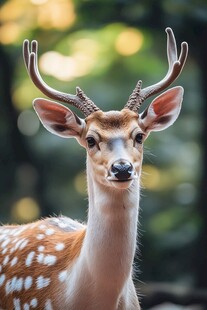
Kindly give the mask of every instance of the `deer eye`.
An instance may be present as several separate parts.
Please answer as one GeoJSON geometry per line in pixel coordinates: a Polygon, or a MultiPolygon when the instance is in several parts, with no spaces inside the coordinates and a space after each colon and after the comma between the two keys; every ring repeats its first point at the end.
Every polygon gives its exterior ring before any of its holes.
{"type": "Polygon", "coordinates": [[[140,133],[138,133],[135,137],[135,141],[140,144],[142,144],[143,140],[142,142],[144,134],[140,133]]]}
{"type": "Polygon", "coordinates": [[[96,140],[92,137],[88,137],[87,139],[86,137],[87,143],[89,148],[93,148],[96,144],[96,140]]]}

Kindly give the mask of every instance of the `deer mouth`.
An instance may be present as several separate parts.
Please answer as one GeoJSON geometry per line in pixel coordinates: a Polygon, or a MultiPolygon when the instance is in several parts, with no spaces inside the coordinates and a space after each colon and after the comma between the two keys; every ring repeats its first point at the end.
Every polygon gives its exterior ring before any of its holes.
{"type": "Polygon", "coordinates": [[[134,175],[129,178],[123,179],[118,179],[113,176],[109,176],[108,175],[107,180],[111,182],[122,183],[129,182],[134,180],[137,179],[137,175],[134,175]]]}
{"type": "Polygon", "coordinates": [[[107,179],[111,186],[119,190],[125,190],[129,188],[132,184],[135,179],[137,179],[136,175],[129,178],[125,179],[120,179],[120,180],[116,178],[113,177],[115,176],[108,176],[107,179]]]}
{"type": "Polygon", "coordinates": [[[112,182],[123,183],[132,181],[134,179],[129,178],[131,179],[117,180],[111,180],[112,182]]]}

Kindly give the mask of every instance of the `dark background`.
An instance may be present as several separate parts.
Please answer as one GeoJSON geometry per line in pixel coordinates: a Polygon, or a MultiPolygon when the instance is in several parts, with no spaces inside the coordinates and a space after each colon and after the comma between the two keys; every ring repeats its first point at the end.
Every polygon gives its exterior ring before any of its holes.
{"type": "Polygon", "coordinates": [[[185,40],[189,45],[189,54],[186,65],[181,75],[174,85],[182,85],[185,90],[183,106],[180,117],[173,126],[162,132],[152,134],[146,142],[142,181],[143,185],[140,207],[139,242],[139,249],[136,260],[137,270],[137,287],[141,294],[143,309],[166,309],[207,309],[207,202],[207,79],[207,1],[173,0],[157,1],[113,0],[39,0],[23,1],[1,1],[0,48],[0,222],[5,223],[26,223],[45,216],[62,213],[76,219],[86,220],[87,200],[85,177],[85,152],[75,141],[59,138],[50,134],[43,129],[32,109],[32,99],[42,95],[34,86],[28,76],[23,63],[21,47],[25,38],[39,40],[39,64],[41,73],[48,84],[62,91],[74,93],[77,85],[81,87],[92,100],[104,110],[120,109],[124,106],[138,79],[142,79],[144,86],[157,82],[165,75],[167,68],[165,27],[170,26],[174,31],[180,52],[180,43],[185,40]]]}

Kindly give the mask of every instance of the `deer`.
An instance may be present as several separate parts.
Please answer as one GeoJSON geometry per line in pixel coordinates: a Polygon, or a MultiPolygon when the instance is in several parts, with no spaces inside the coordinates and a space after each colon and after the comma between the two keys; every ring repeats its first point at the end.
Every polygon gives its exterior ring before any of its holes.
{"type": "Polygon", "coordinates": [[[59,310],[63,309],[78,310],[133,310],[141,309],[137,291],[135,287],[133,265],[137,244],[137,233],[140,191],[140,181],[142,168],[143,150],[143,144],[151,132],[164,130],[174,123],[180,113],[184,90],[180,85],[166,90],[179,76],[185,64],[188,52],[188,46],[186,42],[181,42],[181,50],[178,57],[176,41],[172,30],[169,26],[166,30],[167,36],[167,44],[168,72],[162,80],[150,86],[142,88],[142,80],[138,81],[124,108],[120,111],[113,110],[104,112],[90,100],[78,86],[75,95],[61,92],[52,88],[44,82],[39,72],[38,65],[38,42],[25,40],[23,44],[23,53],[26,69],[32,81],[40,91],[51,99],[37,98],[33,101],[33,106],[42,124],[49,132],[64,138],[75,138],[80,145],[86,149],[86,166],[88,197],[88,213],[87,224],[82,223],[65,216],[56,216],[44,218],[28,224],[16,225],[1,225],[0,230],[0,308],[4,310],[27,310],[32,309],[59,310]],[[163,92],[153,100],[143,112],[139,113],[140,107],[148,97],[163,92]],[[71,105],[78,109],[85,117],[81,118],[66,106],[55,101],[71,105]]]}

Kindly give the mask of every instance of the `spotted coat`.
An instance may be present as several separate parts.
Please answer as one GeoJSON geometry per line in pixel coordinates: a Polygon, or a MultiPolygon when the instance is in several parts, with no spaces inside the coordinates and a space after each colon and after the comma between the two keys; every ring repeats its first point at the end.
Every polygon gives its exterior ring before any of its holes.
{"type": "Polygon", "coordinates": [[[81,246],[85,236],[85,226],[77,222],[65,217],[59,217],[55,218],[50,218],[39,221],[32,224],[17,226],[4,226],[0,227],[0,309],[7,310],[28,310],[33,309],[44,310],[50,310],[63,309],[64,306],[62,297],[64,294],[68,275],[70,271],[70,265],[80,253],[81,246]]]}

